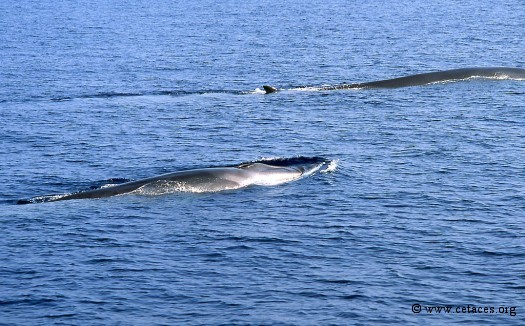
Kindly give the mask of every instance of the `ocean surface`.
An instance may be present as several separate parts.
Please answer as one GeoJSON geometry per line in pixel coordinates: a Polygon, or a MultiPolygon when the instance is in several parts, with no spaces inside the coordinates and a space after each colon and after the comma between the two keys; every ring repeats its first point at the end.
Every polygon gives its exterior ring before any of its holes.
{"type": "Polygon", "coordinates": [[[503,66],[525,68],[525,3],[520,0],[504,1],[288,1],[69,1],[3,0],[0,5],[0,325],[417,325],[470,324],[525,325],[525,80],[470,80],[396,89],[318,91],[302,87],[371,81],[453,68],[503,66]],[[277,186],[255,186],[231,191],[208,193],[168,192],[22,205],[16,201],[41,195],[69,193],[103,186],[116,180],[134,180],[187,169],[232,165],[256,159],[320,156],[335,161],[333,170],[277,186]],[[270,85],[286,90],[265,96],[261,86],[270,85]]]}

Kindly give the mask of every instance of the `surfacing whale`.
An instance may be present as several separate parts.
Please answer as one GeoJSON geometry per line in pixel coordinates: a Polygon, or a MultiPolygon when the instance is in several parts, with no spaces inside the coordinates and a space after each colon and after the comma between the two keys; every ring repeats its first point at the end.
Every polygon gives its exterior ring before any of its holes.
{"type": "Polygon", "coordinates": [[[148,178],[100,188],[68,194],[39,196],[26,200],[19,200],[17,204],[22,204],[59,201],[64,200],[102,198],[134,192],[138,194],[159,193],[174,192],[213,192],[237,189],[253,185],[271,186],[289,182],[314,173],[329,166],[330,161],[321,157],[295,157],[290,158],[266,159],[244,163],[234,166],[215,167],[187,170],[155,176],[148,178]]]}
{"type": "MultiPolygon", "coordinates": [[[[465,68],[418,74],[403,77],[362,83],[344,84],[329,86],[315,87],[316,90],[339,90],[350,89],[373,88],[398,88],[423,85],[441,82],[448,82],[475,78],[494,79],[502,79],[521,80],[525,79],[525,69],[519,68],[495,67],[487,68],[465,68]]],[[[263,87],[267,95],[279,90],[274,87],[266,85],[263,87]]]]}

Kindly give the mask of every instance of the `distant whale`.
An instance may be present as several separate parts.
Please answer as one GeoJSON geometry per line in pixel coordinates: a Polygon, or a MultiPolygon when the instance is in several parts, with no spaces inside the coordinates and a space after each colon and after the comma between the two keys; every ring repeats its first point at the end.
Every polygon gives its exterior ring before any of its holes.
{"type": "Polygon", "coordinates": [[[119,195],[141,190],[149,187],[154,190],[158,187],[170,188],[175,191],[198,192],[213,192],[236,189],[252,185],[263,185],[267,186],[280,184],[295,180],[318,171],[331,161],[320,157],[296,157],[290,158],[269,159],[249,162],[233,166],[216,167],[187,170],[165,174],[139,180],[101,188],[68,194],[39,196],[28,200],[19,200],[17,204],[22,204],[59,201],[64,200],[101,198],[119,195]]]}
{"type": "MultiPolygon", "coordinates": [[[[494,67],[488,68],[466,68],[449,70],[418,74],[403,77],[363,83],[344,84],[329,86],[315,87],[319,90],[339,90],[348,89],[371,88],[397,88],[424,85],[439,82],[444,82],[462,80],[473,78],[500,79],[525,79],[525,69],[517,68],[494,67]]],[[[267,95],[279,90],[274,87],[266,85],[263,87],[267,95]]]]}

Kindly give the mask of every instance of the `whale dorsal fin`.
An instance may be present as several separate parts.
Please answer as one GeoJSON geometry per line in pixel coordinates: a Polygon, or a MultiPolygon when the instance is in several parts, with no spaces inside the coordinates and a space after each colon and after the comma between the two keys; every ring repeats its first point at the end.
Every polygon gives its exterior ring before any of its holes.
{"type": "Polygon", "coordinates": [[[271,86],[265,85],[263,87],[264,91],[265,89],[266,94],[272,93],[277,91],[277,88],[271,86]]]}

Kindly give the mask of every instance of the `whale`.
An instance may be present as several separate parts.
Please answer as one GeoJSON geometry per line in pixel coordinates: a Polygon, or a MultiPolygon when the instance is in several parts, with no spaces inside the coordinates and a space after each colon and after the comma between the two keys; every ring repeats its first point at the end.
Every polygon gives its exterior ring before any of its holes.
{"type": "MultiPolygon", "coordinates": [[[[500,79],[521,80],[525,80],[525,69],[509,67],[478,67],[476,68],[464,68],[441,71],[437,71],[412,75],[390,79],[361,83],[343,84],[328,86],[315,87],[316,90],[333,90],[356,89],[391,88],[397,88],[426,85],[434,83],[458,81],[476,78],[487,79],[500,79]]],[[[273,93],[279,90],[278,88],[264,84],[263,88],[266,94],[273,93]]]]}
{"type": "Polygon", "coordinates": [[[233,166],[213,167],[178,171],[120,184],[66,194],[37,196],[30,199],[18,200],[17,204],[23,204],[69,200],[102,198],[131,193],[155,193],[158,189],[162,189],[162,193],[179,191],[184,192],[215,192],[242,188],[253,185],[268,186],[277,185],[296,180],[316,172],[324,167],[328,167],[330,160],[320,157],[305,157],[301,157],[270,159],[246,162],[233,166]]]}

